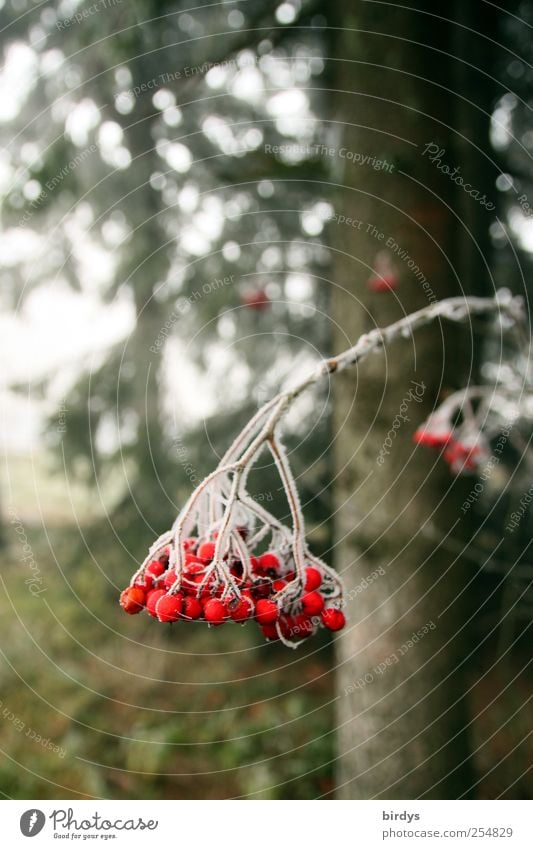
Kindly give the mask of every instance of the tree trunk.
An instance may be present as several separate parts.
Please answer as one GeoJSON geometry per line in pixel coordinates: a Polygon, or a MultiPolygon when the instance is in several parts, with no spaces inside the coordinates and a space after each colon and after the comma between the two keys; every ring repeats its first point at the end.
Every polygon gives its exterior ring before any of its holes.
{"type": "MultiPolygon", "coordinates": [[[[466,713],[463,698],[462,663],[468,651],[468,569],[442,542],[452,532],[469,538],[460,506],[473,481],[454,480],[441,459],[412,443],[412,433],[447,390],[465,384],[474,365],[470,334],[439,322],[334,379],[334,423],[337,478],[335,488],[336,564],[346,580],[348,627],[337,642],[339,768],[337,785],[340,798],[457,798],[471,786],[466,713]]],[[[384,325],[436,299],[472,290],[458,252],[462,190],[428,157],[436,150],[452,172],[459,163],[453,128],[457,99],[447,88],[453,78],[452,29],[445,21],[389,5],[357,2],[344,14],[336,51],[335,119],[343,125],[343,137],[336,142],[340,189],[335,200],[335,213],[353,221],[331,225],[334,256],[333,307],[336,350],[344,349],[372,327],[384,325]],[[366,284],[374,269],[388,268],[399,284],[395,291],[371,292],[366,284]]],[[[449,18],[450,3],[424,2],[418,8],[449,18]]],[[[489,226],[490,210],[478,203],[482,229],[489,226]]]]}

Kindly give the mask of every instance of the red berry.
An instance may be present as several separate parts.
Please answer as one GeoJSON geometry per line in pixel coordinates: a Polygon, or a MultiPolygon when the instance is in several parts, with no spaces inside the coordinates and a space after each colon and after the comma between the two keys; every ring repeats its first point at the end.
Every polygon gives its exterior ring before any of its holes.
{"type": "Polygon", "coordinates": [[[299,639],[303,639],[310,636],[314,633],[314,627],[312,621],[304,614],[297,614],[294,618],[293,636],[299,639]]]}
{"type": "Polygon", "coordinates": [[[324,598],[320,593],[313,591],[314,592],[309,592],[303,595],[301,599],[302,612],[308,616],[314,616],[321,613],[324,607],[324,598]]]}
{"type": "Polygon", "coordinates": [[[152,575],[146,573],[138,577],[135,581],[135,586],[140,588],[147,592],[152,588],[154,583],[154,579],[152,575]]]}
{"type": "Polygon", "coordinates": [[[215,551],[215,543],[211,542],[204,542],[200,544],[197,553],[197,557],[202,561],[206,563],[212,561],[215,551]]]}
{"type": "Polygon", "coordinates": [[[193,564],[188,564],[185,568],[185,573],[187,577],[192,579],[199,575],[205,575],[206,565],[198,561],[193,564]]]}
{"type": "Polygon", "coordinates": [[[305,579],[305,591],[308,592],[316,590],[319,588],[322,582],[322,576],[319,570],[313,567],[308,567],[305,571],[306,578],[305,579]]]}
{"type": "Polygon", "coordinates": [[[292,616],[287,614],[280,617],[279,625],[281,632],[285,638],[290,638],[292,635],[292,630],[295,624],[295,618],[292,616]]]}
{"type": "Polygon", "coordinates": [[[478,463],[483,456],[483,450],[479,444],[467,444],[460,441],[452,441],[445,450],[444,455],[444,459],[451,467],[453,471],[460,472],[465,470],[470,471],[474,471],[478,463]]]}
{"type": "Polygon", "coordinates": [[[227,617],[227,610],[225,604],[218,599],[210,598],[204,604],[204,616],[206,620],[212,624],[221,624],[227,617]]]}
{"type": "Polygon", "coordinates": [[[250,618],[254,612],[254,603],[251,597],[244,592],[240,600],[234,599],[228,606],[230,616],[233,621],[238,622],[243,622],[250,618]]]}
{"type": "Polygon", "coordinates": [[[274,624],[279,616],[278,606],[272,601],[268,599],[259,599],[256,604],[255,613],[255,617],[259,624],[264,625],[274,624]]]}
{"type": "Polygon", "coordinates": [[[201,604],[199,600],[193,597],[186,597],[184,601],[182,616],[182,618],[193,620],[199,619],[203,613],[203,609],[201,604]]]}
{"type": "Polygon", "coordinates": [[[343,612],[335,608],[325,608],[320,615],[323,623],[326,628],[332,631],[338,631],[344,628],[346,620],[343,612]]]}
{"type": "Polygon", "coordinates": [[[270,300],[266,292],[262,289],[257,289],[259,290],[245,292],[241,296],[241,302],[247,307],[251,309],[260,311],[268,307],[270,303],[270,300]]]}
{"type": "Polygon", "coordinates": [[[367,281],[368,288],[375,292],[385,292],[397,288],[398,284],[398,278],[396,274],[392,273],[386,274],[385,272],[383,275],[379,274],[372,275],[367,281]]]}
{"type": "Polygon", "coordinates": [[[162,622],[175,622],[179,618],[183,605],[183,595],[179,593],[173,595],[163,595],[157,602],[155,607],[157,618],[162,622]]]}
{"type": "Polygon", "coordinates": [[[177,575],[174,569],[173,569],[165,573],[163,580],[163,585],[167,590],[170,589],[176,580],[177,575]]]}
{"type": "Polygon", "coordinates": [[[261,569],[279,569],[281,564],[278,556],[273,552],[266,552],[259,557],[259,565],[261,569]]]}
{"type": "Polygon", "coordinates": [[[195,537],[190,537],[186,538],[182,541],[182,547],[185,552],[190,552],[194,551],[197,545],[198,541],[195,537]]]}
{"type": "Polygon", "coordinates": [[[275,640],[279,639],[279,637],[276,626],[275,624],[270,624],[266,625],[262,625],[261,630],[265,638],[269,640],[275,640]]]}
{"type": "Polygon", "coordinates": [[[202,566],[202,569],[205,565],[199,559],[197,555],[190,552],[185,554],[184,562],[185,568],[192,567],[198,565],[202,566]]]}
{"type": "Polygon", "coordinates": [[[150,575],[156,578],[163,574],[165,570],[165,565],[159,560],[153,560],[147,567],[145,571],[150,575]]]}
{"type": "Polygon", "coordinates": [[[120,604],[125,612],[129,614],[137,614],[144,608],[146,597],[144,590],[139,586],[133,586],[125,589],[120,596],[120,604]]]}
{"type": "Polygon", "coordinates": [[[275,593],[280,592],[287,584],[286,580],[278,579],[274,580],[272,584],[272,588],[275,593]]]}
{"type": "Polygon", "coordinates": [[[166,594],[165,590],[159,589],[149,591],[146,597],[146,607],[147,611],[152,617],[157,618],[156,607],[157,602],[166,594]]]}
{"type": "MultiPolygon", "coordinates": [[[[186,573],[183,579],[183,589],[190,593],[196,593],[199,587],[204,578],[204,571],[200,572],[195,572],[194,574],[186,573]]],[[[211,581],[207,582],[211,584],[211,581]]]]}
{"type": "Polygon", "coordinates": [[[422,426],[417,429],[413,435],[413,441],[419,444],[434,448],[441,448],[447,445],[453,441],[453,432],[447,427],[434,428],[422,426]]]}
{"type": "Polygon", "coordinates": [[[285,616],[284,619],[280,620],[280,627],[284,636],[289,639],[297,641],[308,637],[312,635],[314,630],[312,622],[303,614],[299,614],[296,616],[285,616]]]}

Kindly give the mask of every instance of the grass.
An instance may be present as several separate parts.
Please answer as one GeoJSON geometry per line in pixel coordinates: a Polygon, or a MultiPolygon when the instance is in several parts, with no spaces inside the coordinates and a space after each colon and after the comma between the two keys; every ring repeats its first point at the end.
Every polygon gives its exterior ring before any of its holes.
{"type": "Polygon", "coordinates": [[[46,481],[47,464],[20,461],[16,475],[22,482],[8,504],[21,521],[7,523],[0,582],[0,746],[4,755],[0,763],[0,791],[11,798],[204,798],[309,799],[332,789],[332,707],[331,644],[321,635],[296,652],[263,641],[254,625],[208,629],[202,624],[164,626],[144,616],[127,617],[116,604],[119,590],[126,582],[135,564],[94,507],[89,510],[89,493],[76,492],[76,517],[84,516],[83,524],[73,524],[73,508],[63,483],[46,481]],[[33,559],[25,559],[15,525],[22,527],[33,559]],[[38,573],[40,584],[26,583],[38,573]],[[30,586],[41,591],[32,596],[30,586]]]}

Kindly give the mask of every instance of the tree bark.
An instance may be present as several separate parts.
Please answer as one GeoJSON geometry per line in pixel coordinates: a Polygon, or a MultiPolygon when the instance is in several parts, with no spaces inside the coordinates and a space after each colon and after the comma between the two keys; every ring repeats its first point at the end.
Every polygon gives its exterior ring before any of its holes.
{"type": "MultiPolygon", "coordinates": [[[[352,799],[457,798],[472,786],[462,672],[468,649],[468,567],[451,554],[444,541],[452,533],[468,538],[469,530],[459,508],[473,482],[454,479],[441,459],[412,443],[412,433],[447,390],[465,384],[476,361],[471,332],[435,324],[334,380],[336,564],[347,581],[347,629],[337,641],[338,684],[337,717],[339,747],[338,796],[352,799]],[[430,529],[438,529],[437,543],[430,529]]],[[[382,326],[432,301],[473,289],[463,270],[471,267],[458,254],[462,190],[423,152],[430,143],[443,150],[439,161],[453,169],[460,164],[453,120],[458,98],[449,88],[453,85],[453,26],[440,19],[391,5],[357,2],[343,16],[336,49],[335,116],[343,128],[342,138],[335,140],[338,190],[334,210],[357,223],[332,223],[334,349],[341,350],[375,325],[382,326]],[[366,281],[385,260],[398,280],[396,291],[370,292],[366,281]]],[[[418,9],[449,18],[450,3],[422,2],[418,9]]],[[[490,212],[478,203],[482,229],[490,224],[490,212]]]]}

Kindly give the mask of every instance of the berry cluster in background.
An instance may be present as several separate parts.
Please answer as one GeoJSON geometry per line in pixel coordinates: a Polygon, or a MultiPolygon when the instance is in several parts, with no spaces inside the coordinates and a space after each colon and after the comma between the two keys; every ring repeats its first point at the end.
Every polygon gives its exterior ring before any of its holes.
{"type": "MultiPolygon", "coordinates": [[[[342,630],[346,619],[340,607],[336,584],[316,559],[305,568],[303,586],[298,581],[289,552],[270,551],[250,556],[249,569],[245,570],[240,559],[230,554],[225,556],[225,564],[231,579],[229,583],[218,577],[213,564],[217,540],[203,541],[190,537],[183,540],[184,563],[181,578],[170,564],[170,547],[164,547],[158,554],[121,594],[120,603],[126,613],[137,614],[144,610],[152,617],[163,623],[203,621],[214,627],[231,622],[243,624],[255,620],[266,640],[279,640],[295,644],[313,635],[321,627],[334,631],[342,630]]],[[[247,528],[236,529],[244,544],[249,533],[247,528]]]]}

